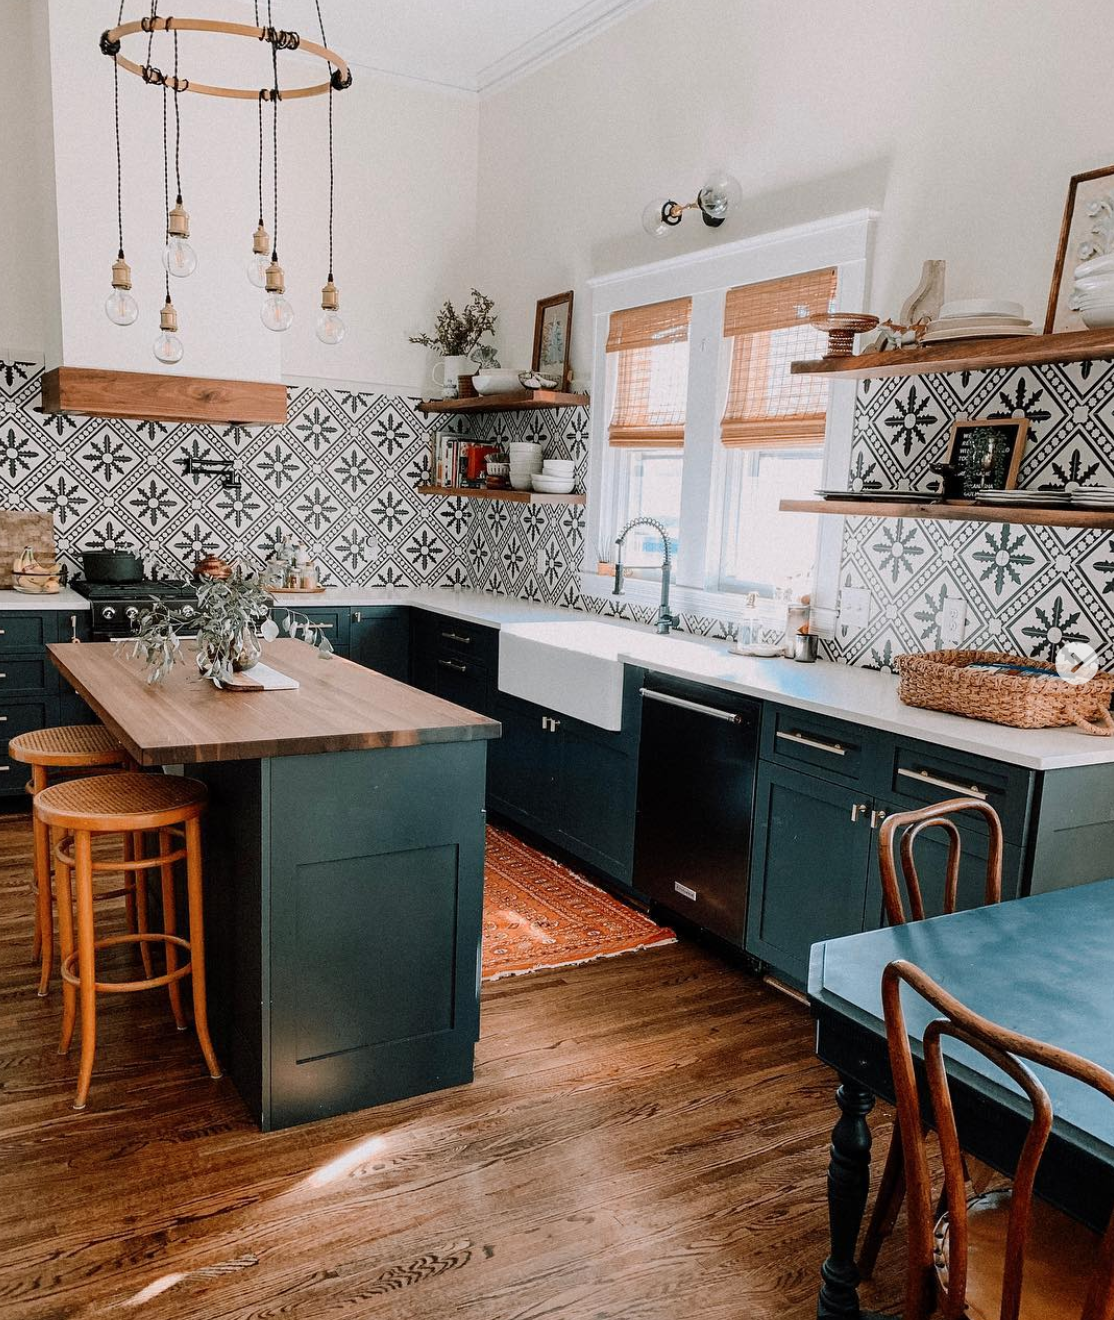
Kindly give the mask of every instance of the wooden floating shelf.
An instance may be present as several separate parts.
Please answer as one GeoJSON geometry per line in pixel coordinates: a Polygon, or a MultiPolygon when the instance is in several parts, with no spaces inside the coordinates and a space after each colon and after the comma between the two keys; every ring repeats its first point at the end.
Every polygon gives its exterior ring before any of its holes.
{"type": "Polygon", "coordinates": [[[490,489],[482,487],[444,487],[424,485],[418,487],[418,493],[424,495],[500,500],[520,503],[560,505],[584,505],[587,500],[585,494],[551,494],[529,491],[519,491],[511,489],[490,489]]]}
{"type": "Polygon", "coordinates": [[[1040,525],[1103,529],[1114,529],[1114,512],[1061,508],[1009,507],[998,506],[939,503],[910,504],[898,502],[843,500],[805,500],[788,499],[780,501],[780,511],[861,517],[921,519],[943,521],[967,521],[1021,525],[1040,525]]]}
{"type": "Polygon", "coordinates": [[[795,362],[791,364],[792,374],[823,374],[856,379],[984,370],[999,367],[1031,366],[1114,357],[1114,328],[1046,335],[990,339],[972,339],[930,344],[917,348],[856,355],[850,357],[795,362]]]}
{"type": "Polygon", "coordinates": [[[468,414],[472,415],[510,411],[525,411],[574,406],[587,406],[590,401],[587,395],[541,390],[520,393],[491,395],[459,399],[423,400],[418,405],[419,410],[427,414],[468,414]]]}
{"type": "Polygon", "coordinates": [[[87,416],[148,421],[259,424],[284,425],[287,419],[287,388],[282,384],[116,371],[61,366],[45,373],[42,379],[42,413],[73,413],[87,416]]]}

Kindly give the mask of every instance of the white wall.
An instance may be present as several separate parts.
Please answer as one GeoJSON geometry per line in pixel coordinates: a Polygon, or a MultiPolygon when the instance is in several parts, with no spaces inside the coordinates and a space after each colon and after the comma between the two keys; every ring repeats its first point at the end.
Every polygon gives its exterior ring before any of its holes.
{"type": "Polygon", "coordinates": [[[997,295],[1022,300],[1033,319],[1042,322],[1069,175],[1110,162],[1114,27],[1083,0],[938,0],[917,4],[861,0],[659,0],[543,69],[483,101],[480,122],[481,285],[499,301],[507,366],[529,358],[535,299],[572,287],[578,292],[573,344],[574,369],[586,373],[591,351],[586,278],[693,249],[864,206],[882,211],[870,311],[896,316],[927,258],[946,258],[950,296],[997,295]],[[691,215],[664,241],[647,237],[640,228],[642,206],[658,195],[691,201],[709,170],[728,167],[744,185],[743,213],[715,232],[691,215]]]}
{"type": "MultiPolygon", "coordinates": [[[[102,312],[116,249],[115,174],[112,134],[112,65],[97,49],[106,7],[63,0],[0,0],[0,233],[0,352],[35,352],[58,364],[265,380],[312,376],[416,390],[425,385],[431,356],[406,342],[407,333],[426,328],[443,298],[466,293],[475,263],[478,102],[456,93],[421,88],[355,68],[353,87],[334,98],[338,179],[335,270],[349,335],[338,348],[325,348],[313,334],[327,262],[326,97],[288,103],[280,109],[280,253],[297,319],[287,335],[273,335],[257,319],[261,295],[243,275],[258,211],[256,104],[189,95],[181,96],[183,190],[200,263],[193,277],[171,282],[186,354],[179,368],[163,368],[151,354],[163,295],[161,259],[163,216],[161,93],[122,72],[125,245],[142,314],[131,328],[113,327],[102,312]],[[51,232],[57,190],[57,240],[51,232]]],[[[256,43],[187,34],[179,38],[182,76],[259,86],[270,84],[267,51],[256,43]]],[[[191,0],[190,16],[228,16],[226,0],[191,0]]],[[[290,76],[317,78],[325,66],[294,56],[290,76]]],[[[170,44],[159,36],[153,62],[170,70],[170,44]]],[[[126,48],[133,58],[145,58],[144,38],[135,36],[126,48]]],[[[269,114],[266,218],[271,218],[269,114]]]]}

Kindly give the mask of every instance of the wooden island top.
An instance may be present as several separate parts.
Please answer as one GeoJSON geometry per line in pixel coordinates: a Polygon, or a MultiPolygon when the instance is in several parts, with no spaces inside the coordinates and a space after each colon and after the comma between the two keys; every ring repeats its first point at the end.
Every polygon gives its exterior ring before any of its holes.
{"type": "Polygon", "coordinates": [[[335,655],[324,659],[303,642],[282,638],[266,646],[264,662],[301,683],[297,690],[265,692],[219,690],[199,677],[189,655],[161,685],[147,685],[142,663],[122,657],[113,643],[53,644],[47,648],[59,671],[142,766],[194,764],[468,741],[499,737],[500,724],[335,655]]]}

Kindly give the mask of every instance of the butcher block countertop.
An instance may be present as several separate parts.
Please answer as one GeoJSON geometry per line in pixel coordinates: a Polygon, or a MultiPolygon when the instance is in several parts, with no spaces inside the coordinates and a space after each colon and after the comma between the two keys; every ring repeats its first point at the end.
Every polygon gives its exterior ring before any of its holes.
{"type": "Polygon", "coordinates": [[[309,645],[292,639],[280,639],[266,646],[265,663],[301,683],[297,690],[261,692],[219,690],[198,675],[190,655],[161,685],[147,685],[142,663],[121,657],[114,643],[52,644],[48,649],[56,667],[142,766],[191,764],[409,746],[493,738],[501,734],[500,724],[336,656],[321,658],[309,645]]]}

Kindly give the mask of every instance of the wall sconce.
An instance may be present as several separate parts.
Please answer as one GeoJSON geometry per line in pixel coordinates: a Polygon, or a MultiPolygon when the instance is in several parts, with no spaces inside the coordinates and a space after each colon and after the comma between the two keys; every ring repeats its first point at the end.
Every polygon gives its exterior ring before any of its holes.
{"type": "Polygon", "coordinates": [[[647,205],[643,212],[642,223],[646,232],[655,237],[662,237],[681,222],[685,211],[698,209],[706,226],[717,228],[723,224],[730,209],[738,206],[742,199],[742,189],[737,179],[726,173],[717,173],[709,178],[692,203],[680,204],[670,199],[656,199],[647,205]]]}

